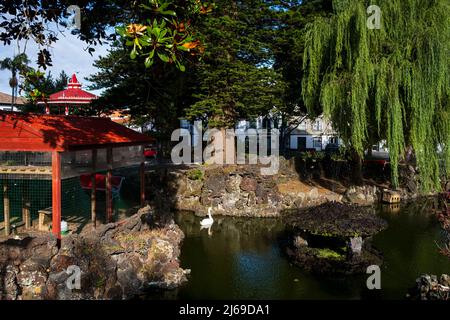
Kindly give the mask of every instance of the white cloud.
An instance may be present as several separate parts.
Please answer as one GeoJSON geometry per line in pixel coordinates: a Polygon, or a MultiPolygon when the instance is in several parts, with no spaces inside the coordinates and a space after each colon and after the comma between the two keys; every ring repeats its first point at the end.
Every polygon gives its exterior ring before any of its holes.
{"type": "MultiPolygon", "coordinates": [[[[46,72],[50,71],[55,78],[63,70],[70,76],[75,73],[78,79],[83,85],[84,90],[90,83],[84,79],[98,70],[92,65],[98,57],[107,55],[107,51],[110,45],[105,44],[102,46],[96,46],[92,56],[86,51],[87,44],[68,32],[58,35],[59,40],[55,42],[49,50],[51,54],[53,66],[47,68],[46,72]]],[[[26,52],[31,62],[31,66],[37,68],[36,59],[37,61],[38,46],[30,40],[28,43],[26,52]]],[[[6,93],[10,93],[9,81],[10,73],[8,70],[0,70],[0,91],[6,93]]],[[[17,44],[13,44],[9,46],[4,46],[0,44],[0,59],[7,57],[12,57],[17,51],[17,44]]],[[[97,90],[91,92],[98,95],[102,91],[97,90]]]]}

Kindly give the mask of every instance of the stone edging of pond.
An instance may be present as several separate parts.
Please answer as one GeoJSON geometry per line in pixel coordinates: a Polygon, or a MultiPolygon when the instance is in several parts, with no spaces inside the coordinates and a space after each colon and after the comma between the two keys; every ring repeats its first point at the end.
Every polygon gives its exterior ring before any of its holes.
{"type": "Polygon", "coordinates": [[[407,298],[413,300],[441,300],[446,301],[450,300],[450,275],[442,274],[439,278],[435,275],[431,275],[425,274],[416,279],[416,286],[410,290],[411,291],[407,294],[407,298]]]}
{"type": "Polygon", "coordinates": [[[64,300],[81,299],[130,299],[152,288],[165,289],[174,289],[187,281],[188,270],[183,270],[179,265],[180,246],[184,236],[180,228],[171,220],[161,225],[154,221],[152,210],[148,206],[139,210],[135,215],[121,222],[103,225],[94,230],[84,230],[81,234],[64,236],[59,250],[54,236],[40,233],[20,235],[17,239],[11,238],[0,241],[0,280],[0,299],[14,300],[27,299],[60,299],[64,300]],[[80,288],[69,288],[67,282],[72,274],[67,269],[75,270],[77,267],[81,271],[80,288]]]}
{"type": "MultiPolygon", "coordinates": [[[[344,187],[340,182],[325,179],[321,182],[307,182],[300,180],[299,173],[294,170],[287,159],[280,158],[280,168],[278,174],[271,176],[262,176],[258,165],[244,165],[212,166],[202,165],[187,167],[151,167],[146,174],[148,188],[147,193],[152,197],[155,207],[163,207],[159,211],[175,210],[192,211],[199,215],[206,215],[208,207],[212,208],[213,215],[218,215],[242,217],[278,217],[286,210],[313,207],[326,202],[341,202],[354,204],[362,206],[369,206],[380,202],[384,187],[372,185],[344,187]]],[[[418,194],[404,188],[398,190],[402,200],[409,200],[419,198],[418,194]]]]}

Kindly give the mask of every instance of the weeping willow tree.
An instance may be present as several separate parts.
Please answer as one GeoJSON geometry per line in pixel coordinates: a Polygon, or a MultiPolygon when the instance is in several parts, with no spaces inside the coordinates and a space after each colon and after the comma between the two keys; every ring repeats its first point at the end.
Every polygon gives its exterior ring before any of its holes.
{"type": "Polygon", "coordinates": [[[397,187],[399,180],[398,166],[409,150],[413,149],[419,170],[422,191],[440,190],[440,176],[448,177],[450,172],[450,17],[450,0],[333,0],[335,14],[328,18],[319,18],[309,25],[305,37],[304,67],[305,73],[302,85],[303,98],[310,113],[314,115],[322,113],[331,119],[345,143],[352,148],[357,156],[361,158],[366,147],[385,138],[389,147],[393,185],[397,187]],[[367,22],[371,16],[368,12],[369,5],[377,5],[381,10],[381,29],[369,29],[367,22]]]}

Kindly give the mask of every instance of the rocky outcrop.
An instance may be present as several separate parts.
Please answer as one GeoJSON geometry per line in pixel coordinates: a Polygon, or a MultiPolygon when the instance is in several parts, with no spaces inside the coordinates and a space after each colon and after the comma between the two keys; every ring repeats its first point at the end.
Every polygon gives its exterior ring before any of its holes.
{"type": "Polygon", "coordinates": [[[310,209],[297,211],[285,217],[286,225],[295,229],[306,230],[314,234],[341,237],[369,237],[387,228],[387,222],[377,216],[375,210],[368,208],[363,208],[353,205],[329,202],[310,209]]]}
{"type": "Polygon", "coordinates": [[[162,224],[147,206],[127,220],[101,226],[95,230],[84,230],[80,235],[70,235],[63,238],[59,250],[55,239],[51,235],[36,234],[24,235],[16,239],[8,239],[0,243],[0,298],[5,299],[129,299],[152,288],[173,289],[185,282],[187,271],[181,269],[179,263],[180,247],[184,234],[173,221],[162,224]],[[73,283],[77,278],[71,277],[80,270],[79,287],[73,283]]]}
{"type": "Polygon", "coordinates": [[[288,166],[287,160],[281,163],[280,173],[273,176],[261,176],[260,166],[255,165],[203,166],[185,169],[161,170],[155,170],[148,173],[149,191],[156,200],[163,196],[165,205],[171,205],[172,209],[194,211],[199,214],[206,214],[207,208],[212,206],[213,214],[232,216],[273,217],[279,216],[282,211],[287,209],[311,207],[329,201],[342,201],[342,195],[320,187],[304,183],[300,181],[296,172],[288,166]]]}
{"type": "Polygon", "coordinates": [[[450,300],[450,276],[443,274],[439,278],[435,275],[431,275],[425,274],[416,279],[416,285],[410,292],[407,297],[413,300],[450,300]]]}
{"type": "Polygon", "coordinates": [[[376,215],[374,211],[369,208],[364,208],[353,205],[338,203],[328,202],[317,207],[303,210],[297,210],[283,218],[287,226],[288,238],[286,248],[286,252],[293,262],[303,268],[314,273],[323,274],[345,274],[364,273],[368,265],[382,265],[382,256],[376,249],[371,246],[371,236],[387,227],[387,223],[376,215]]]}
{"type": "Polygon", "coordinates": [[[381,253],[370,245],[368,242],[365,242],[362,250],[360,254],[349,254],[349,252],[341,251],[337,249],[311,247],[309,246],[305,246],[294,248],[287,248],[286,253],[289,258],[294,264],[307,271],[319,275],[345,275],[362,274],[366,272],[368,266],[373,265],[381,266],[383,263],[383,258],[381,253]]]}
{"type": "Polygon", "coordinates": [[[450,193],[445,192],[439,197],[439,201],[437,205],[438,210],[436,212],[438,220],[439,220],[442,226],[444,237],[444,242],[440,250],[442,254],[450,258],[450,193]]]}
{"type": "Polygon", "coordinates": [[[367,206],[372,205],[377,202],[381,199],[382,190],[374,186],[354,186],[347,189],[344,196],[344,200],[347,202],[358,205],[367,206]]]}
{"type": "MultiPolygon", "coordinates": [[[[396,193],[400,195],[400,199],[403,201],[413,200],[419,197],[419,194],[416,192],[410,192],[408,187],[401,188],[397,188],[394,190],[386,189],[385,187],[369,185],[362,186],[352,186],[347,189],[344,195],[343,200],[345,202],[362,206],[370,206],[381,201],[382,199],[383,192],[387,192],[396,193]]],[[[425,194],[420,196],[435,196],[434,192],[429,194],[425,194]]]]}
{"type": "MultiPolygon", "coordinates": [[[[193,211],[201,215],[206,214],[207,208],[211,206],[214,214],[219,214],[232,216],[275,217],[287,209],[301,209],[316,206],[326,202],[345,202],[362,206],[370,206],[381,201],[383,190],[390,187],[389,181],[381,180],[378,185],[349,186],[348,177],[327,177],[320,168],[331,166],[343,167],[341,162],[322,163],[318,160],[309,166],[302,165],[305,161],[295,157],[288,160],[280,156],[279,161],[280,168],[277,174],[267,176],[261,175],[261,165],[229,165],[221,166],[211,165],[183,167],[156,167],[147,173],[148,194],[167,210],[172,209],[193,211]]],[[[417,172],[410,166],[402,166],[402,187],[396,190],[400,194],[402,201],[417,198],[417,172]]],[[[349,173],[347,169],[342,169],[344,174],[349,173]]]]}

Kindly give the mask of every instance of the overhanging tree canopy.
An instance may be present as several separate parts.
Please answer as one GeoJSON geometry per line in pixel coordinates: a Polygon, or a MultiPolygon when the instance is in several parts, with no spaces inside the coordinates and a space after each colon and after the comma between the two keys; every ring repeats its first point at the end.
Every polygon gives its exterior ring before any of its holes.
{"type": "Polygon", "coordinates": [[[415,152],[423,190],[439,189],[439,174],[450,174],[450,51],[450,21],[449,17],[450,3],[446,0],[391,0],[365,1],[334,0],[335,14],[329,18],[318,18],[307,30],[304,58],[303,98],[310,113],[323,113],[332,119],[343,139],[362,157],[366,146],[381,139],[387,139],[392,167],[392,180],[394,185],[398,185],[398,165],[407,147],[412,146],[415,152]],[[368,29],[367,24],[367,7],[374,4],[379,6],[382,12],[381,29],[368,29]],[[440,166],[440,158],[444,164],[440,166]]]}

